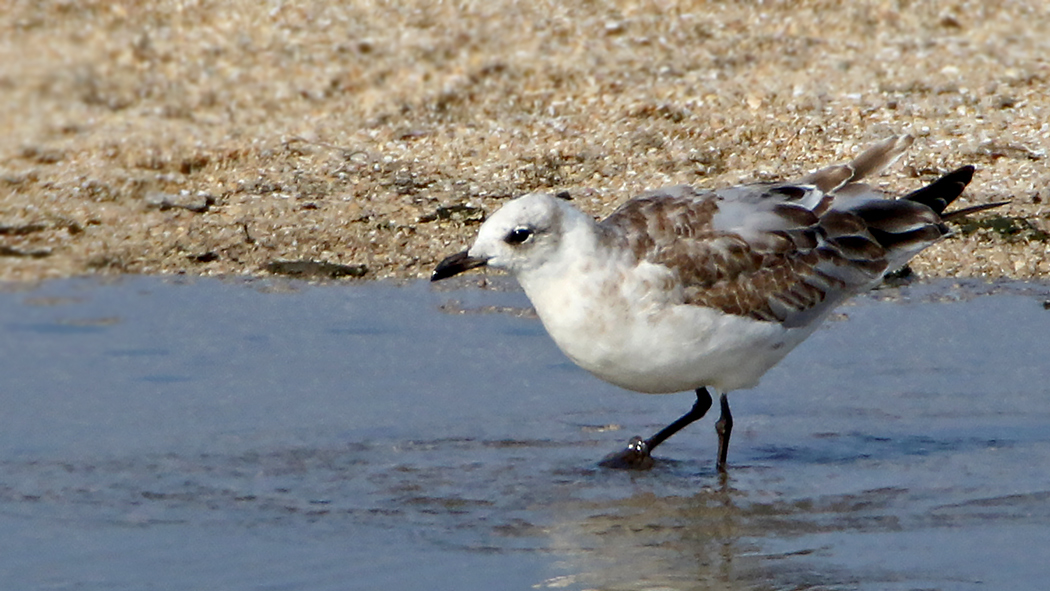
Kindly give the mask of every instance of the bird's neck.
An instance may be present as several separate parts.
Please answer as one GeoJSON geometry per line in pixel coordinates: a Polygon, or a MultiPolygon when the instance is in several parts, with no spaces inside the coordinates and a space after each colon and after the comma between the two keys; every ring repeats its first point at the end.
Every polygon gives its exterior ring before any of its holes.
{"type": "Polygon", "coordinates": [[[578,324],[585,323],[591,312],[594,292],[602,287],[609,274],[605,267],[615,263],[605,253],[597,225],[593,219],[581,213],[578,218],[565,228],[558,251],[542,265],[519,274],[517,278],[547,329],[556,342],[566,351],[563,341],[581,328],[578,324]]]}
{"type": "Polygon", "coordinates": [[[517,279],[531,299],[535,302],[537,297],[543,299],[547,291],[560,289],[567,279],[587,274],[589,269],[593,265],[600,248],[597,226],[593,219],[573,208],[565,208],[561,237],[555,250],[547,254],[540,265],[517,272],[517,279]]]}

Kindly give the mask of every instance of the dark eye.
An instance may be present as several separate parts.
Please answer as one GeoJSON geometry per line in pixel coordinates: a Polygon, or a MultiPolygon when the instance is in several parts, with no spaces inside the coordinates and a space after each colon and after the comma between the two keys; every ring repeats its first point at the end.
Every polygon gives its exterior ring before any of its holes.
{"type": "Polygon", "coordinates": [[[505,238],[504,241],[508,244],[514,245],[523,243],[533,235],[533,229],[526,227],[518,227],[509,232],[505,238]]]}

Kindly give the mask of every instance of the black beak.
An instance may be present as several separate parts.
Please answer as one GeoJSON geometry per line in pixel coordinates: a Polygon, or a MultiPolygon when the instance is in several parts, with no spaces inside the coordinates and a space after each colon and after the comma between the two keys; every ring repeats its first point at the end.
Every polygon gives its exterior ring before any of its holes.
{"type": "Polygon", "coordinates": [[[488,260],[483,258],[477,258],[469,256],[468,250],[448,256],[436,266],[430,280],[433,282],[448,278],[474,268],[486,265],[488,260]]]}

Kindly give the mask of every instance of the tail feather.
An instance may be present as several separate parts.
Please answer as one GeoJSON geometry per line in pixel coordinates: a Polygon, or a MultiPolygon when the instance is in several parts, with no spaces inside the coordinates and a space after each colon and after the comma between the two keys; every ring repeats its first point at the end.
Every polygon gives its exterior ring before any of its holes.
{"type": "MultiPolygon", "coordinates": [[[[951,233],[945,221],[1003,205],[1005,202],[978,205],[946,213],[946,209],[960,196],[976,172],[973,166],[963,166],[945,175],[928,185],[896,200],[874,199],[862,199],[856,202],[844,201],[841,211],[833,211],[821,217],[823,234],[829,246],[837,248],[841,255],[852,262],[862,254],[871,258],[877,247],[883,250],[882,259],[888,262],[890,270],[901,266],[917,253],[951,233]],[[864,251],[856,242],[869,241],[864,251]]],[[[885,142],[883,153],[891,144],[885,142]]],[[[872,160],[885,160],[885,156],[876,158],[872,160]]]]}
{"type": "Polygon", "coordinates": [[[810,184],[827,193],[840,189],[846,185],[857,182],[866,177],[876,174],[889,167],[899,159],[912,144],[915,139],[911,136],[906,134],[888,138],[868,148],[848,164],[834,165],[812,172],[797,181],[802,184],[810,184]]]}
{"type": "Polygon", "coordinates": [[[905,134],[888,138],[866,150],[856,157],[849,165],[853,169],[853,174],[847,182],[854,182],[879,173],[892,165],[904,154],[914,141],[914,136],[905,134]]]}

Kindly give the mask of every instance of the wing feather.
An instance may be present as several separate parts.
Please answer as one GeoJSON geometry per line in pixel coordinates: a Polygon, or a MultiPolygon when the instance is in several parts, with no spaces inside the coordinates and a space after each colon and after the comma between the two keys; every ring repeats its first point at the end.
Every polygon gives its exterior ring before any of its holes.
{"type": "Polygon", "coordinates": [[[905,135],[882,141],[847,165],[822,169],[794,183],[756,184],[703,192],[684,185],[651,191],[624,204],[599,225],[604,238],[629,251],[636,261],[665,266],[681,286],[681,304],[714,307],[726,313],[793,326],[806,325],[852,294],[874,287],[888,271],[905,263],[912,256],[949,233],[939,214],[962,190],[970,177],[962,169],[904,199],[893,200],[857,181],[894,163],[913,140],[905,135]],[[937,210],[926,204],[936,202],[937,210]]]}

